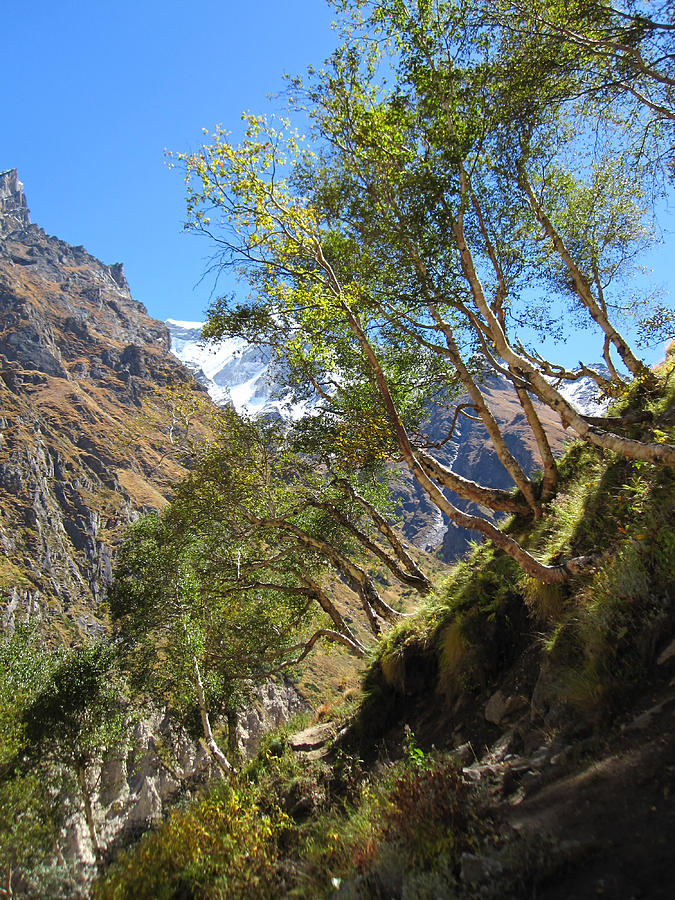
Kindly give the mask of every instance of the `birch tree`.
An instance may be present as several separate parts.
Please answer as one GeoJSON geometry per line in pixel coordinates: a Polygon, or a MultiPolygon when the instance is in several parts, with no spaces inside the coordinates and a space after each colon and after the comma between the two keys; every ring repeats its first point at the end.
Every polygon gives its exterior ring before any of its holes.
{"type": "Polygon", "coordinates": [[[431,585],[397,532],[391,514],[382,513],[377,481],[350,478],[342,471],[332,471],[293,449],[287,430],[272,423],[247,421],[228,409],[213,424],[215,437],[195,458],[189,475],[177,486],[171,502],[160,516],[147,516],[131,528],[120,551],[109,598],[110,610],[122,636],[129,640],[127,659],[137,685],[162,698],[187,721],[197,711],[203,739],[223,771],[231,766],[216,741],[212,719],[223,714],[235,728],[237,712],[253,685],[302,661],[319,641],[335,642],[360,658],[367,652],[366,636],[354,632],[330,589],[337,574],[356,595],[372,638],[402,615],[382,598],[370,571],[363,564],[366,557],[387,572],[394,581],[424,594],[431,585]]]}
{"type": "MultiPolygon", "coordinates": [[[[656,379],[638,356],[624,328],[637,303],[621,294],[635,254],[649,243],[649,175],[617,143],[611,115],[598,119],[597,105],[542,104],[535,84],[523,77],[523,60],[510,51],[503,32],[487,29],[467,4],[377,0],[343,4],[345,43],[307,84],[291,81],[291,103],[306,109],[312,123],[308,139],[294,131],[290,122],[247,115],[244,139],[235,145],[221,128],[199,152],[178,156],[187,176],[189,225],[212,235],[222,266],[233,266],[252,288],[247,302],[215,301],[204,334],[213,340],[236,335],[273,346],[289,383],[321,399],[323,414],[339,422],[350,449],[367,444],[370,454],[402,459],[441,513],[460,526],[478,531],[514,557],[527,573],[547,582],[564,581],[593,562],[587,558],[540,561],[485,518],[460,511],[447,497],[446,488],[491,509],[537,518],[557,487],[557,467],[537,410],[541,403],[558,414],[564,426],[594,446],[658,465],[675,466],[675,448],[646,424],[639,438],[629,433],[635,418],[590,418],[578,412],[557,387],[588,375],[607,396],[625,395],[624,371],[647,392],[659,389],[656,379]],[[474,483],[441,464],[417,430],[428,404],[465,393],[515,487],[512,494],[474,483]],[[536,483],[518,465],[480,387],[485,371],[502,376],[510,384],[539,447],[544,479],[536,483]],[[595,332],[609,376],[584,363],[571,370],[546,356],[536,338],[557,327],[562,334],[580,322],[595,332]],[[509,62],[513,63],[514,98],[507,104],[509,62]]],[[[668,312],[657,318],[669,333],[668,312]]]]}

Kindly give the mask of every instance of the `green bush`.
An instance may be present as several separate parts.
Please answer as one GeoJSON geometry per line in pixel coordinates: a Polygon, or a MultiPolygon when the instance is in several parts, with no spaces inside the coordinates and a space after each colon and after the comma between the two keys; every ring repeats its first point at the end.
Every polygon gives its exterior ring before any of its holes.
{"type": "Polygon", "coordinates": [[[279,864],[278,839],[288,824],[288,816],[277,806],[268,806],[265,813],[243,792],[227,786],[215,790],[210,796],[181,811],[177,811],[153,833],[146,834],[136,847],[122,855],[95,889],[93,896],[99,900],[160,900],[182,897],[207,897],[216,900],[264,899],[283,895],[284,883],[279,864]]]}

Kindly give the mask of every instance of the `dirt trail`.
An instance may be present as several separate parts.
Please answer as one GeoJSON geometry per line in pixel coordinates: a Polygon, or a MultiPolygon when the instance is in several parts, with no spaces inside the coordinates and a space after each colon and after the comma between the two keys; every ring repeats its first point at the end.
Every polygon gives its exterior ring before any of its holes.
{"type": "Polygon", "coordinates": [[[552,837],[552,851],[560,856],[546,878],[527,895],[542,900],[582,900],[604,896],[616,900],[671,898],[675,896],[675,719],[675,686],[671,683],[655,694],[648,695],[627,721],[610,733],[605,742],[575,771],[554,780],[537,790],[536,779],[526,797],[504,798],[499,805],[507,825],[528,839],[545,835],[552,837]]]}

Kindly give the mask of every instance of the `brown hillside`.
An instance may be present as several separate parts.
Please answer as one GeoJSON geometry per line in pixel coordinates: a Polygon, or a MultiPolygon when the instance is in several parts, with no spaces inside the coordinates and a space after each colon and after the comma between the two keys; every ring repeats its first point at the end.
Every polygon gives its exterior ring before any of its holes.
{"type": "Polygon", "coordinates": [[[143,305],[132,298],[120,265],[106,266],[79,247],[72,247],[30,224],[20,183],[13,171],[0,175],[0,533],[0,613],[5,623],[39,614],[65,635],[98,627],[102,593],[110,575],[111,551],[122,527],[143,511],[160,507],[182,469],[177,449],[184,434],[185,412],[209,399],[170,352],[167,327],[149,317],[143,305]],[[173,445],[168,437],[173,416],[173,445]]]}

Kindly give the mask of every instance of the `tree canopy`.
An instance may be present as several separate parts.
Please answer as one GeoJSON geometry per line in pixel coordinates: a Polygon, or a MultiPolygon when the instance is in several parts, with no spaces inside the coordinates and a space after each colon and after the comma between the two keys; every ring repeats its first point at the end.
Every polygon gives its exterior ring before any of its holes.
{"type": "Polygon", "coordinates": [[[674,317],[665,307],[644,307],[625,288],[637,253],[651,241],[650,205],[655,189],[653,164],[624,136],[633,124],[592,79],[595,56],[566,38],[553,43],[532,16],[524,30],[513,29],[514,15],[528,16],[531,8],[398,0],[340,2],[344,41],[321,71],[289,83],[291,107],[309,117],[308,137],[295,132],[290,121],[247,115],[244,140],[234,145],[220,128],[199,152],[179,155],[187,176],[189,224],[213,236],[223,265],[233,265],[252,287],[247,302],[215,301],[204,334],[212,340],[235,335],[274,346],[287,382],[302,394],[321,398],[323,417],[334,422],[327,450],[349,459],[402,458],[431,500],[456,524],[479,531],[517,559],[526,571],[545,581],[563,581],[589,563],[587,559],[540,562],[485,518],[460,511],[447,497],[445,488],[493,509],[537,517],[555,490],[558,471],[536,405],[548,405],[579,438],[634,459],[674,466],[675,448],[661,440],[657,422],[637,439],[626,431],[632,423],[619,417],[591,418],[580,413],[558,389],[561,383],[590,375],[607,396],[621,396],[626,390],[623,373],[651,390],[656,381],[628,341],[624,326],[638,316],[643,332],[670,333],[674,317]],[[514,484],[515,493],[497,491],[460,477],[439,462],[418,432],[429,404],[465,395],[514,484]],[[517,396],[538,446],[544,474],[540,484],[527,475],[514,457],[480,387],[486,371],[503,377],[517,396]],[[539,339],[557,328],[562,335],[580,324],[594,331],[605,373],[586,362],[572,371],[545,356],[539,339]]]}
{"type": "Polygon", "coordinates": [[[279,423],[246,420],[227,408],[213,420],[213,438],[193,458],[188,476],[176,488],[172,501],[160,515],[145,516],[129,530],[120,552],[108,600],[113,619],[130,642],[127,657],[136,682],[164,700],[187,721],[200,715],[203,736],[224,767],[208,716],[221,713],[234,714],[250,692],[250,686],[302,660],[319,639],[337,642],[361,658],[365,653],[364,635],[354,633],[332,596],[327,582],[338,577],[356,594],[371,634],[379,635],[382,621],[394,621],[401,615],[384,601],[363,562],[367,558],[403,585],[425,594],[431,586],[395,531],[391,511],[382,513],[387,491],[377,477],[354,477],[339,466],[330,468],[308,455],[309,437],[303,433],[304,453],[294,448],[294,435],[279,423]]]}

